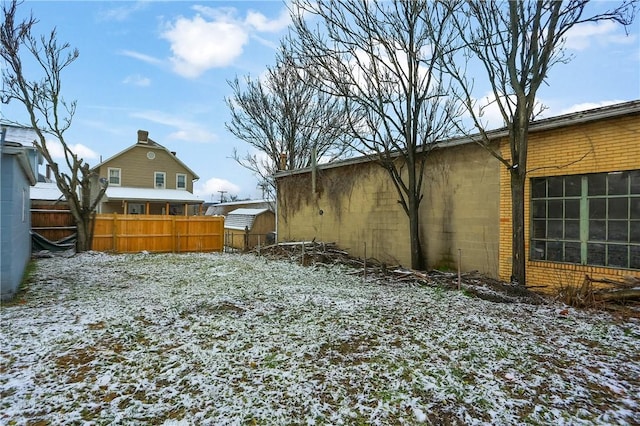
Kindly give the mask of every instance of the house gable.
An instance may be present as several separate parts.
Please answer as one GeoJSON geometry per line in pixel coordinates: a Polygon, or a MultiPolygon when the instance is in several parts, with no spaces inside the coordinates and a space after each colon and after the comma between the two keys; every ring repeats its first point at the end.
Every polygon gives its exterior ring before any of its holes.
{"type": "Polygon", "coordinates": [[[175,154],[156,142],[148,138],[148,134],[144,131],[142,140],[139,130],[138,142],[96,166],[93,170],[97,172],[99,176],[109,179],[109,169],[120,169],[120,179],[119,186],[135,188],[155,188],[155,172],[165,172],[165,189],[177,189],[177,175],[186,175],[186,192],[193,193],[193,181],[198,179],[197,175],[180,160],[175,154]]]}

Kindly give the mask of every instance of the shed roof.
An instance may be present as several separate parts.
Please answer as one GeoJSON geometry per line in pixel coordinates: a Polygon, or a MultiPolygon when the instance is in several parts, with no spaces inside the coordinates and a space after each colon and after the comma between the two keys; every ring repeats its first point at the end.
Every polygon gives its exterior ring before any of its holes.
{"type": "Polygon", "coordinates": [[[62,193],[58,188],[56,183],[46,182],[37,182],[35,186],[30,189],[30,200],[51,201],[65,201],[65,198],[62,193]]]}
{"type": "Polygon", "coordinates": [[[251,230],[255,221],[256,217],[271,210],[267,209],[257,209],[241,208],[233,211],[228,214],[225,220],[225,229],[241,230],[245,230],[247,228],[251,230]]]}

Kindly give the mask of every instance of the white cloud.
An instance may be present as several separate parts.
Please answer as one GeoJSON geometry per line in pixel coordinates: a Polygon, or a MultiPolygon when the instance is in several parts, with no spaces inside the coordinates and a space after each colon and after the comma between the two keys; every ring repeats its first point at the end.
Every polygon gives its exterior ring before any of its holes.
{"type": "Polygon", "coordinates": [[[217,191],[226,191],[225,196],[227,198],[232,195],[238,195],[241,189],[239,186],[225,179],[217,178],[213,177],[202,183],[197,182],[194,188],[194,194],[207,201],[220,201],[220,193],[217,191]]]}
{"type": "MultiPolygon", "coordinates": [[[[502,128],[506,126],[500,107],[493,92],[488,92],[483,96],[475,100],[475,112],[476,116],[485,130],[490,130],[502,128]]],[[[534,109],[534,119],[544,118],[546,112],[548,111],[543,101],[537,97],[534,109]]],[[[511,109],[515,111],[515,94],[508,97],[504,96],[501,97],[501,103],[506,109],[507,115],[509,115],[509,105],[511,105],[511,109]]],[[[467,112],[463,117],[465,125],[473,128],[473,122],[467,112]]]]}
{"type": "Polygon", "coordinates": [[[210,143],[215,142],[217,135],[208,131],[209,130],[204,129],[199,126],[195,124],[179,130],[169,134],[169,139],[179,140],[187,142],[210,143]]]}
{"type": "Polygon", "coordinates": [[[175,115],[159,111],[139,111],[131,114],[132,117],[142,119],[177,129],[168,135],[170,139],[179,140],[188,142],[207,143],[214,143],[218,138],[216,134],[211,132],[204,128],[199,124],[180,117],[176,117],[175,115]]]}
{"type": "Polygon", "coordinates": [[[590,102],[575,104],[571,106],[560,111],[557,115],[561,115],[598,108],[625,102],[626,101],[620,100],[605,100],[607,101],[594,102],[590,102]]]}
{"type": "Polygon", "coordinates": [[[229,66],[242,54],[251,37],[263,44],[275,48],[277,44],[270,44],[268,40],[259,37],[255,33],[272,33],[284,30],[291,23],[288,11],[285,7],[278,17],[272,20],[268,19],[265,15],[255,11],[249,11],[244,19],[239,19],[236,8],[214,8],[203,6],[192,7],[197,13],[194,17],[188,18],[181,16],[167,25],[161,37],[169,41],[172,54],[170,60],[173,66],[174,72],[187,78],[195,78],[210,69],[229,66]]]}
{"type": "Polygon", "coordinates": [[[287,28],[292,23],[288,9],[284,8],[281,12],[279,17],[273,20],[269,20],[266,16],[259,12],[253,11],[248,11],[245,22],[252,27],[261,32],[278,32],[287,28]]]}
{"type": "Polygon", "coordinates": [[[636,35],[626,35],[619,24],[609,21],[602,21],[597,23],[591,22],[583,23],[575,26],[567,32],[565,46],[567,49],[581,51],[585,50],[595,45],[600,47],[615,44],[628,44],[636,42],[636,35]]]}
{"type": "Polygon", "coordinates": [[[123,81],[124,84],[129,84],[137,86],[144,87],[150,86],[151,82],[149,78],[141,76],[140,74],[136,74],[134,75],[130,75],[126,77],[123,81]]]}
{"type": "Polygon", "coordinates": [[[175,72],[187,78],[196,78],[208,69],[230,65],[234,60],[242,54],[244,46],[249,38],[246,30],[238,23],[223,17],[216,21],[207,21],[198,15],[191,19],[180,17],[161,35],[171,43],[171,50],[173,54],[171,60],[175,72]]]}
{"type": "MultiPolygon", "coordinates": [[[[67,144],[68,148],[81,159],[85,160],[98,159],[99,155],[94,151],[88,147],[82,144],[67,144]]],[[[60,142],[52,140],[47,140],[47,148],[54,159],[61,160],[65,160],[64,150],[60,142]]]]}
{"type": "Polygon", "coordinates": [[[124,21],[131,17],[137,11],[145,9],[149,3],[149,1],[138,1],[136,2],[128,3],[124,3],[124,6],[120,6],[105,10],[100,14],[100,19],[107,21],[124,21]]]}
{"type": "Polygon", "coordinates": [[[162,64],[162,60],[156,58],[145,54],[133,51],[127,50],[123,50],[119,52],[122,55],[130,57],[147,63],[155,65],[162,64]]]}

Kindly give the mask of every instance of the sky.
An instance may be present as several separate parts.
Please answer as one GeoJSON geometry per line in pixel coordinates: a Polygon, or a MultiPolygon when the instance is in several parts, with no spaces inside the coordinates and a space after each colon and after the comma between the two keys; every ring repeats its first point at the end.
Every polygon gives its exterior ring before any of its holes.
{"type": "MultiPolygon", "coordinates": [[[[55,26],[59,42],[67,42],[80,51],[80,57],[63,72],[62,91],[65,99],[78,101],[72,126],[65,135],[67,143],[82,157],[93,166],[136,143],[138,129],[149,131],[149,137],[172,151],[199,176],[193,191],[206,202],[219,201],[222,191],[240,198],[261,198],[262,194],[255,176],[232,159],[234,148],[242,155],[255,152],[250,145],[234,137],[224,126],[231,119],[224,98],[233,95],[227,82],[237,77],[259,78],[274,61],[279,42],[286,34],[290,21],[286,4],[280,1],[25,1],[18,9],[22,17],[30,11],[39,22],[34,29],[34,34],[48,34],[55,26]]],[[[625,30],[622,26],[606,23],[581,25],[570,32],[565,46],[572,59],[568,64],[558,64],[551,70],[547,84],[539,90],[538,99],[547,107],[544,118],[640,98],[640,19],[625,30]]],[[[16,102],[1,106],[2,120],[25,121],[24,107],[16,102]]],[[[609,7],[617,3],[600,1],[591,6],[596,8],[609,7]]],[[[490,122],[498,118],[489,110],[484,118],[490,122]]]]}

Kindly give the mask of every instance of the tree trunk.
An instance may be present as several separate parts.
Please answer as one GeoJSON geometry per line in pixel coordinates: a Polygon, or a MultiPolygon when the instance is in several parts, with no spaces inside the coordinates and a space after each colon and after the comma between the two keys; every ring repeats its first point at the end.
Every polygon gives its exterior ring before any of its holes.
{"type": "Polygon", "coordinates": [[[526,271],[525,232],[525,212],[524,207],[525,203],[524,194],[525,180],[526,174],[522,167],[518,167],[510,169],[510,182],[512,202],[512,270],[511,281],[516,283],[522,286],[526,286],[526,271]]]}
{"type": "Polygon", "coordinates": [[[409,196],[409,213],[408,211],[410,230],[411,254],[411,268],[415,270],[424,270],[424,260],[422,254],[422,248],[420,240],[419,207],[419,203],[414,194],[414,197],[409,196]]]}
{"type": "Polygon", "coordinates": [[[83,215],[76,221],[77,231],[76,252],[83,252],[91,250],[92,241],[91,234],[91,219],[89,215],[83,215]]]}

